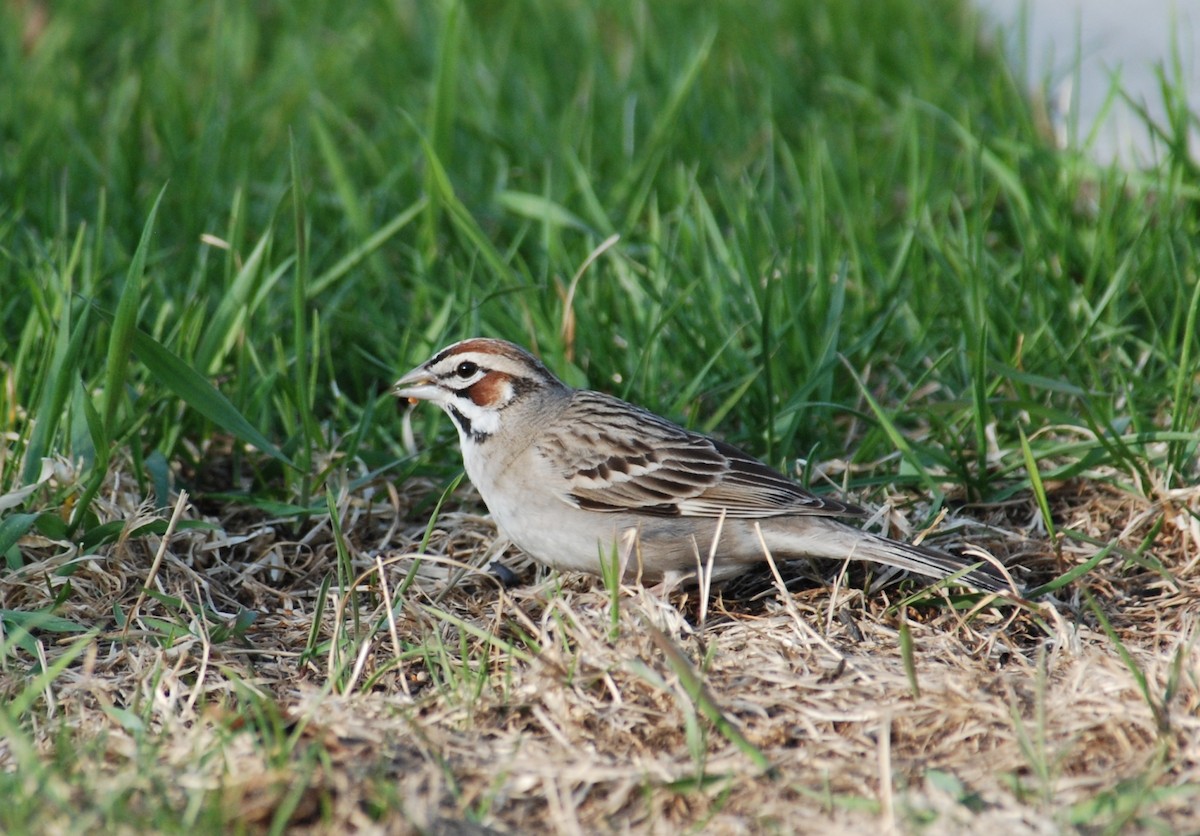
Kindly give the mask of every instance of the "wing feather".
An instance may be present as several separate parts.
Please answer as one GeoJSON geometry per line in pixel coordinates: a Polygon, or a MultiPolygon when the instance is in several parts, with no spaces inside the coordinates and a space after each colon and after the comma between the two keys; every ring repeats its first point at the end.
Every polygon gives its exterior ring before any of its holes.
{"type": "Polygon", "coordinates": [[[563,429],[546,431],[535,447],[547,464],[568,481],[562,500],[574,506],[600,512],[627,512],[666,516],[762,518],[783,515],[808,514],[827,516],[862,515],[862,509],[834,499],[815,495],[758,460],[732,446],[678,426],[647,411],[601,393],[578,391],[556,424],[563,429]]]}

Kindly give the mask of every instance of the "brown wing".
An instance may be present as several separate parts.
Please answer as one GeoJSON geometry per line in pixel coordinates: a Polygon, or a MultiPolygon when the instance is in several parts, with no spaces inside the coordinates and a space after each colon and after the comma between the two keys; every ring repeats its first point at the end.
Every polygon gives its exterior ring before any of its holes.
{"type": "Polygon", "coordinates": [[[756,459],[730,445],[684,429],[649,412],[602,394],[580,390],[556,423],[561,429],[548,429],[535,446],[548,464],[568,481],[563,500],[583,509],[605,512],[629,512],[666,516],[761,518],[792,514],[835,516],[864,514],[861,509],[837,500],[816,496],[756,459]]]}

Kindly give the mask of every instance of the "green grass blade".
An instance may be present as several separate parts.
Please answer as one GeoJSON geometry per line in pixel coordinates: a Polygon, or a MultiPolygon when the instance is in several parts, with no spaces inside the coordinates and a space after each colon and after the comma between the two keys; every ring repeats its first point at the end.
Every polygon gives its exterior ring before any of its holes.
{"type": "MultiPolygon", "coordinates": [[[[17,513],[5,516],[0,522],[0,557],[7,558],[8,553],[25,534],[32,529],[40,515],[36,513],[17,513]]],[[[17,568],[10,563],[8,569],[17,568]]]]}
{"type": "MultiPolygon", "coordinates": [[[[0,714],[7,723],[16,724],[26,715],[37,700],[41,698],[46,689],[54,683],[62,673],[78,659],[96,639],[99,630],[93,630],[73,641],[65,651],[57,655],[50,665],[27,680],[16,694],[5,700],[0,714]]],[[[20,642],[21,636],[26,636],[35,628],[61,620],[47,613],[35,613],[29,622],[11,627],[13,635],[7,638],[0,636],[0,659],[6,658],[10,644],[20,642]]],[[[71,629],[77,629],[77,625],[71,625],[71,629]]]]}
{"type": "MultiPolygon", "coordinates": [[[[1196,371],[1191,359],[1197,342],[1197,317],[1200,312],[1200,278],[1193,277],[1194,286],[1187,312],[1184,330],[1180,342],[1180,354],[1175,371],[1171,430],[1181,431],[1195,427],[1196,405],[1194,397],[1189,395],[1195,385],[1196,371]]],[[[1184,450],[1195,450],[1195,445],[1184,445],[1177,442],[1170,445],[1169,462],[1177,472],[1185,469],[1184,450]]]]}
{"type": "MultiPolygon", "coordinates": [[[[124,384],[128,373],[141,298],[141,286],[154,229],[155,221],[167,188],[165,184],[160,190],[144,224],[141,236],[128,270],[113,320],[106,360],[104,393],[103,424],[106,440],[109,444],[116,436],[116,414],[124,395],[124,384]]],[[[108,455],[105,450],[97,450],[102,455],[108,455]]]]}
{"type": "Polygon", "coordinates": [[[1018,427],[1018,431],[1023,457],[1035,500],[1050,539],[1057,542],[1056,530],[1048,498],[1037,462],[1023,427],[1018,427]]]}
{"type": "Polygon", "coordinates": [[[462,235],[469,245],[486,263],[496,278],[512,280],[513,274],[504,258],[455,193],[451,180],[433,146],[423,135],[421,143],[429,173],[430,198],[436,197],[439,206],[447,212],[455,229],[462,235]]]}
{"type": "Polygon", "coordinates": [[[332,266],[309,283],[308,292],[310,300],[326,290],[345,277],[420,215],[428,203],[428,198],[423,196],[398,214],[332,266]]]}
{"type": "Polygon", "coordinates": [[[651,178],[671,133],[678,128],[679,117],[685,103],[695,86],[716,42],[717,29],[709,29],[693,52],[690,61],[674,83],[665,105],[656,114],[647,138],[640,149],[636,160],[614,189],[614,200],[619,205],[626,205],[627,227],[641,211],[642,202],[633,198],[634,193],[640,190],[645,193],[647,183],[651,178]]]}
{"type": "Polygon", "coordinates": [[[511,190],[507,190],[497,195],[497,204],[515,214],[542,223],[574,229],[594,235],[597,234],[584,221],[557,202],[540,195],[511,190]]]}
{"type": "MultiPolygon", "coordinates": [[[[450,159],[450,135],[458,98],[457,70],[460,58],[461,42],[461,2],[449,0],[439,36],[436,68],[424,135],[427,139],[426,156],[441,160],[450,159]]],[[[445,174],[431,165],[426,169],[424,193],[428,198],[422,232],[422,248],[428,257],[437,253],[440,216],[447,193],[446,183],[438,182],[445,174]]]]}
{"type": "Polygon", "coordinates": [[[43,457],[48,455],[51,440],[63,416],[64,407],[73,381],[78,379],[90,318],[90,307],[83,308],[73,326],[68,300],[64,300],[64,312],[58,326],[40,398],[35,413],[36,417],[26,450],[22,478],[23,484],[28,485],[36,481],[41,470],[43,457]]]}
{"type": "Polygon", "coordinates": [[[642,625],[658,649],[663,654],[668,666],[677,677],[681,686],[699,713],[711,722],[718,732],[737,748],[759,769],[769,776],[774,775],[775,770],[770,761],[726,716],[709,692],[702,679],[685,656],[663,632],[646,620],[642,625]]]}
{"type": "Polygon", "coordinates": [[[1168,734],[1171,730],[1171,722],[1167,706],[1152,693],[1149,681],[1141,667],[1136,661],[1112,625],[1107,615],[1088,591],[1084,589],[1084,595],[1088,608],[1096,618],[1105,634],[1113,645],[1136,683],[1155,720],[1158,730],[1162,734],[1168,734]]]}
{"type": "Polygon", "coordinates": [[[989,451],[988,426],[993,417],[989,401],[989,394],[987,380],[987,363],[988,327],[985,319],[979,326],[973,342],[971,357],[971,393],[973,405],[972,414],[975,437],[974,441],[976,466],[974,470],[975,495],[984,496],[988,495],[988,483],[990,478],[988,456],[989,451]]]}
{"type": "Polygon", "coordinates": [[[216,374],[220,365],[243,331],[245,323],[254,309],[253,301],[257,295],[257,289],[266,254],[274,232],[269,228],[261,237],[229,286],[222,294],[216,310],[208,319],[204,333],[193,357],[195,367],[210,375],[216,374]]]}
{"type": "Polygon", "coordinates": [[[909,443],[888,414],[872,395],[862,379],[850,365],[846,363],[847,368],[858,386],[860,394],[865,400],[892,444],[915,470],[921,481],[932,494],[939,499],[943,496],[941,487],[924,466],[909,443]]]}
{"type": "Polygon", "coordinates": [[[916,666],[914,647],[911,631],[905,611],[901,610],[899,614],[899,646],[905,673],[908,680],[911,693],[914,698],[919,698],[921,694],[916,666]]]}
{"type": "Polygon", "coordinates": [[[1087,574],[1104,560],[1115,550],[1117,541],[1113,541],[1100,549],[1085,562],[1074,567],[1048,582],[1026,592],[1026,598],[1033,600],[1056,591],[1065,587],[1087,574]]]}
{"type": "Polygon", "coordinates": [[[135,330],[133,340],[133,349],[139,359],[152,375],[183,401],[217,426],[279,461],[294,467],[292,461],[244,417],[230,401],[205,378],[172,351],[144,332],[135,330]]]}

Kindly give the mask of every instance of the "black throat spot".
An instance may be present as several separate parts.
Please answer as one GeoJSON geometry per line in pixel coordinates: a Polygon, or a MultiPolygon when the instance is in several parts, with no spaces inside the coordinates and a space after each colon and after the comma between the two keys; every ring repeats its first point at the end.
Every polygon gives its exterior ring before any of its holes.
{"type": "Polygon", "coordinates": [[[475,442],[480,443],[490,438],[489,434],[484,433],[474,430],[472,421],[466,415],[453,405],[447,405],[447,412],[459,427],[463,435],[470,438],[475,442]]]}

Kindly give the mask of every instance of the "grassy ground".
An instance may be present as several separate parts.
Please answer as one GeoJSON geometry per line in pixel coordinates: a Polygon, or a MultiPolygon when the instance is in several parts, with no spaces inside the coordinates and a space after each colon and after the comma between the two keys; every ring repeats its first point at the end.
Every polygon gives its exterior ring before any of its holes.
{"type": "Polygon", "coordinates": [[[1197,458],[1200,172],[1185,150],[1196,123],[1167,69],[1162,86],[1175,118],[1157,128],[1164,163],[1147,173],[1100,168],[1057,148],[974,19],[958,2],[600,3],[49,3],[9,0],[0,11],[0,534],[0,827],[4,832],[122,830],[648,831],[1179,832],[1200,830],[1200,495],[1197,458]],[[608,390],[737,443],[809,482],[879,510],[873,529],[985,547],[1053,595],[1030,602],[985,602],[831,566],[767,568],[703,600],[545,573],[502,546],[464,483],[450,423],[430,408],[400,413],[386,391],[395,376],[447,341],[478,333],[527,343],[570,382],[608,390]],[[522,582],[505,590],[478,568],[501,556],[522,582]]]}

